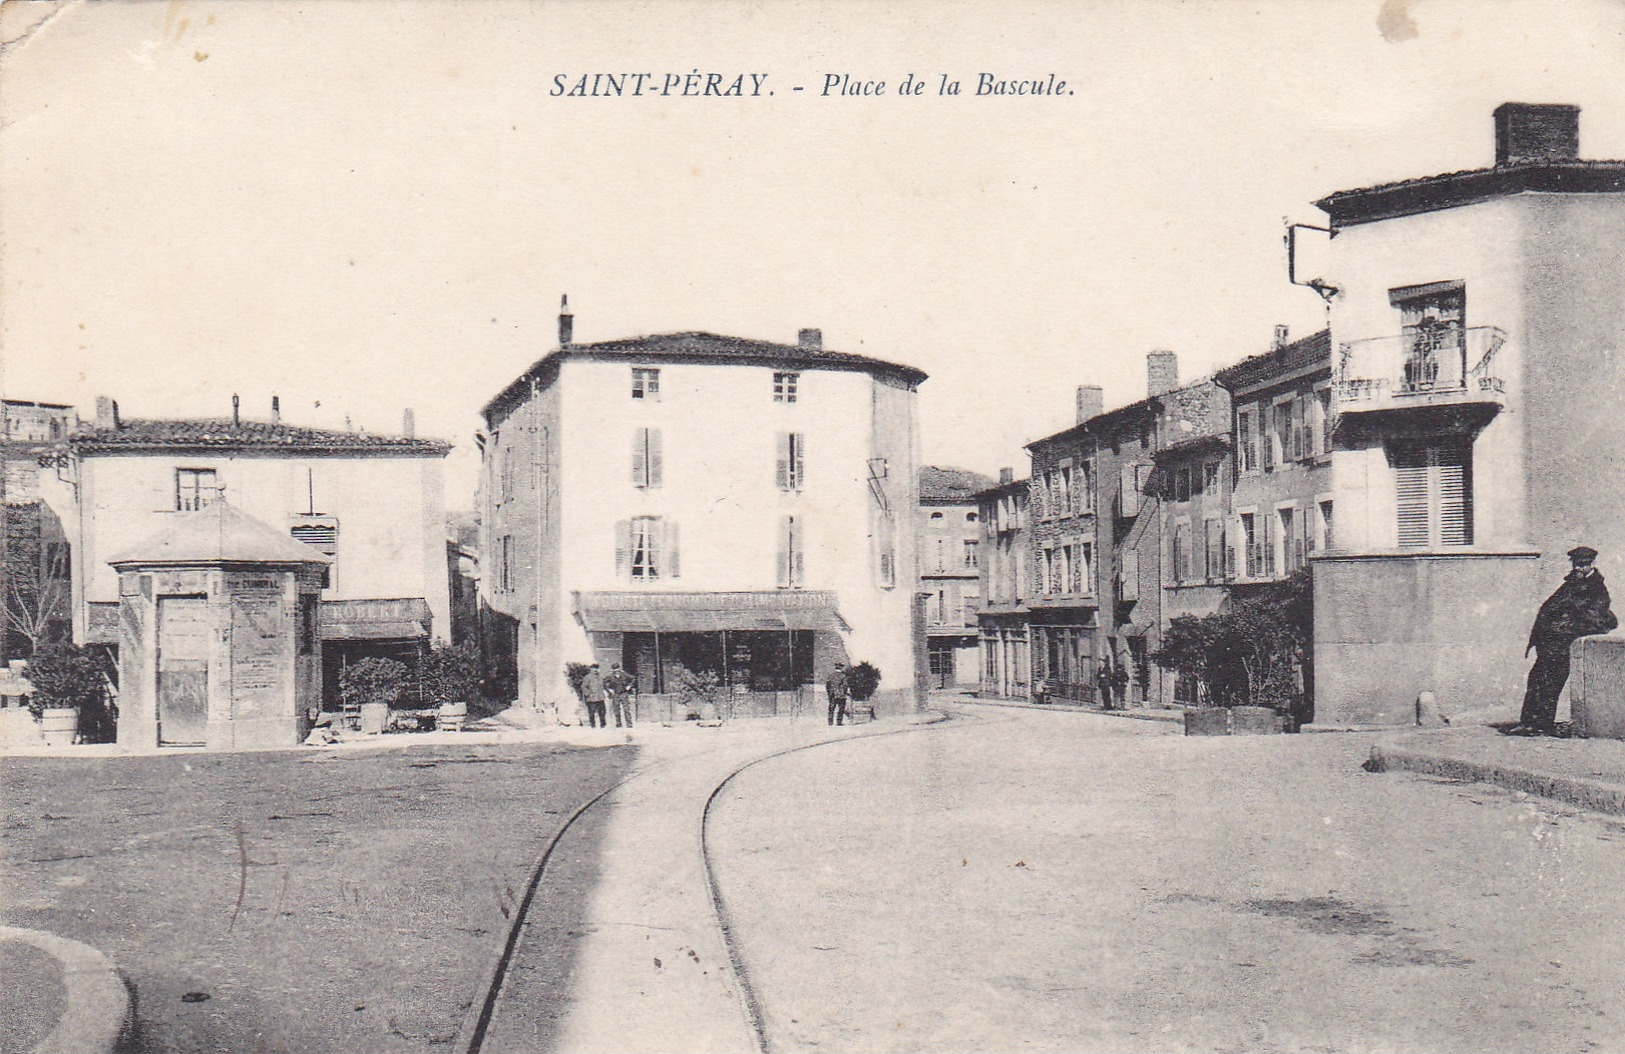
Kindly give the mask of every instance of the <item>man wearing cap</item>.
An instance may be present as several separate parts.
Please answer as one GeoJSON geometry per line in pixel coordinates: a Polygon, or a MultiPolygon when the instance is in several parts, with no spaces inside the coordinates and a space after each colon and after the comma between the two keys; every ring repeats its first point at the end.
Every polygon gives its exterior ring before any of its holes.
{"type": "Polygon", "coordinates": [[[606,727],[605,684],[598,663],[593,663],[582,679],[580,693],[587,710],[589,727],[600,728],[606,727]]]}
{"type": "Polygon", "coordinates": [[[826,688],[828,703],[828,725],[842,725],[847,715],[848,700],[850,696],[850,686],[845,664],[837,661],[833,671],[826,682],[826,688]]]}
{"type": "Polygon", "coordinates": [[[1577,637],[1607,632],[1617,627],[1618,621],[1610,607],[1611,599],[1602,575],[1595,568],[1596,549],[1580,545],[1567,553],[1573,567],[1560,586],[1540,607],[1525,652],[1535,649],[1536,661],[1530,671],[1519,726],[1511,731],[1522,734],[1548,734],[1555,730],[1558,697],[1570,673],[1570,646],[1577,637]]]}

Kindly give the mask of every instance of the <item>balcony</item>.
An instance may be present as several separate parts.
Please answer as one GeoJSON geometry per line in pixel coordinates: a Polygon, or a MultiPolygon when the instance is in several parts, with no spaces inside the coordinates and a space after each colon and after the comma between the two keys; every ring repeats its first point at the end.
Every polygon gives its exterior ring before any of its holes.
{"type": "Polygon", "coordinates": [[[1464,419],[1467,424],[1481,426],[1504,407],[1506,388],[1495,358],[1507,335],[1494,326],[1465,328],[1446,323],[1433,327],[1408,329],[1404,334],[1340,343],[1335,378],[1336,427],[1343,428],[1376,417],[1409,417],[1442,413],[1464,419]]]}

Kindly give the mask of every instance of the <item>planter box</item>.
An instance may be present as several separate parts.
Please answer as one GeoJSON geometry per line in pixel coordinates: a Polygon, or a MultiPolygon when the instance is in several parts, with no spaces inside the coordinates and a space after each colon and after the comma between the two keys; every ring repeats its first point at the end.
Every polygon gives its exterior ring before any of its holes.
{"type": "Polygon", "coordinates": [[[45,742],[48,746],[67,746],[73,744],[77,736],[79,714],[75,707],[59,708],[45,708],[40,716],[39,726],[45,742]]]}
{"type": "Polygon", "coordinates": [[[1187,710],[1184,715],[1186,736],[1210,736],[1230,734],[1230,710],[1223,708],[1198,708],[1187,710]]]}
{"type": "Polygon", "coordinates": [[[1280,733],[1282,726],[1281,716],[1273,708],[1244,706],[1231,709],[1231,726],[1233,735],[1270,735],[1280,733]]]}

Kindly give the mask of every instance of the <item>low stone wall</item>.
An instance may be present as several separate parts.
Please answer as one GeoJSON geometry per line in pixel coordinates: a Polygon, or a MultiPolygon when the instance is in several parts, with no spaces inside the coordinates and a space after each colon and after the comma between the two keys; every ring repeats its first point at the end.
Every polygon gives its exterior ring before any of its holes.
{"type": "Polygon", "coordinates": [[[1569,681],[1571,720],[1576,731],[1587,737],[1625,739],[1625,633],[1617,633],[1579,638],[1571,647],[1571,676],[1569,681]]]}

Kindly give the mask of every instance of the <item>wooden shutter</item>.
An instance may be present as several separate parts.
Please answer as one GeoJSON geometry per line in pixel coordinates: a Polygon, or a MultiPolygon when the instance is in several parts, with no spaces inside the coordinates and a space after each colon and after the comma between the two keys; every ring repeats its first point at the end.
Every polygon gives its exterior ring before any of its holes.
{"type": "Polygon", "coordinates": [[[647,487],[649,483],[649,470],[647,454],[649,429],[645,428],[635,428],[633,435],[632,466],[632,481],[635,487],[647,487]]]}
{"type": "Polygon", "coordinates": [[[665,561],[665,566],[661,568],[662,573],[671,578],[680,578],[681,571],[679,526],[675,521],[661,520],[663,542],[663,554],[665,561]]]}
{"type": "Polygon", "coordinates": [[[632,543],[632,524],[630,520],[621,520],[616,525],[615,572],[618,579],[625,579],[630,577],[630,555],[632,543]]]}
{"type": "Polygon", "coordinates": [[[789,447],[790,473],[792,489],[799,490],[805,488],[805,448],[806,442],[804,434],[796,433],[789,436],[789,447]]]}
{"type": "Polygon", "coordinates": [[[790,490],[790,438],[788,433],[777,433],[777,448],[776,487],[780,490],[790,490]]]}
{"type": "Polygon", "coordinates": [[[1451,448],[1437,448],[1433,451],[1439,525],[1439,544],[1447,546],[1469,545],[1472,541],[1471,511],[1467,462],[1470,452],[1461,446],[1451,448]]]}
{"type": "Polygon", "coordinates": [[[791,569],[792,585],[800,586],[805,584],[805,547],[801,520],[797,517],[789,517],[789,539],[793,555],[791,569]]]}
{"type": "Polygon", "coordinates": [[[658,429],[644,429],[645,437],[645,453],[647,461],[647,487],[658,488],[662,486],[663,473],[662,432],[658,429]]]}
{"type": "Polygon", "coordinates": [[[791,536],[793,517],[783,516],[780,520],[777,538],[776,582],[780,588],[788,588],[791,584],[791,536]]]}
{"type": "Polygon", "coordinates": [[[1138,466],[1132,465],[1124,465],[1121,470],[1120,481],[1121,514],[1125,517],[1130,517],[1137,514],[1139,506],[1139,490],[1137,484],[1138,466]]]}
{"type": "Polygon", "coordinates": [[[1427,452],[1425,447],[1397,450],[1394,455],[1395,490],[1397,519],[1397,545],[1402,548],[1423,548],[1429,544],[1429,490],[1427,452]]]}
{"type": "Polygon", "coordinates": [[[1306,398],[1300,395],[1294,399],[1291,405],[1293,422],[1293,458],[1300,461],[1308,454],[1308,425],[1307,402],[1306,398]]]}

